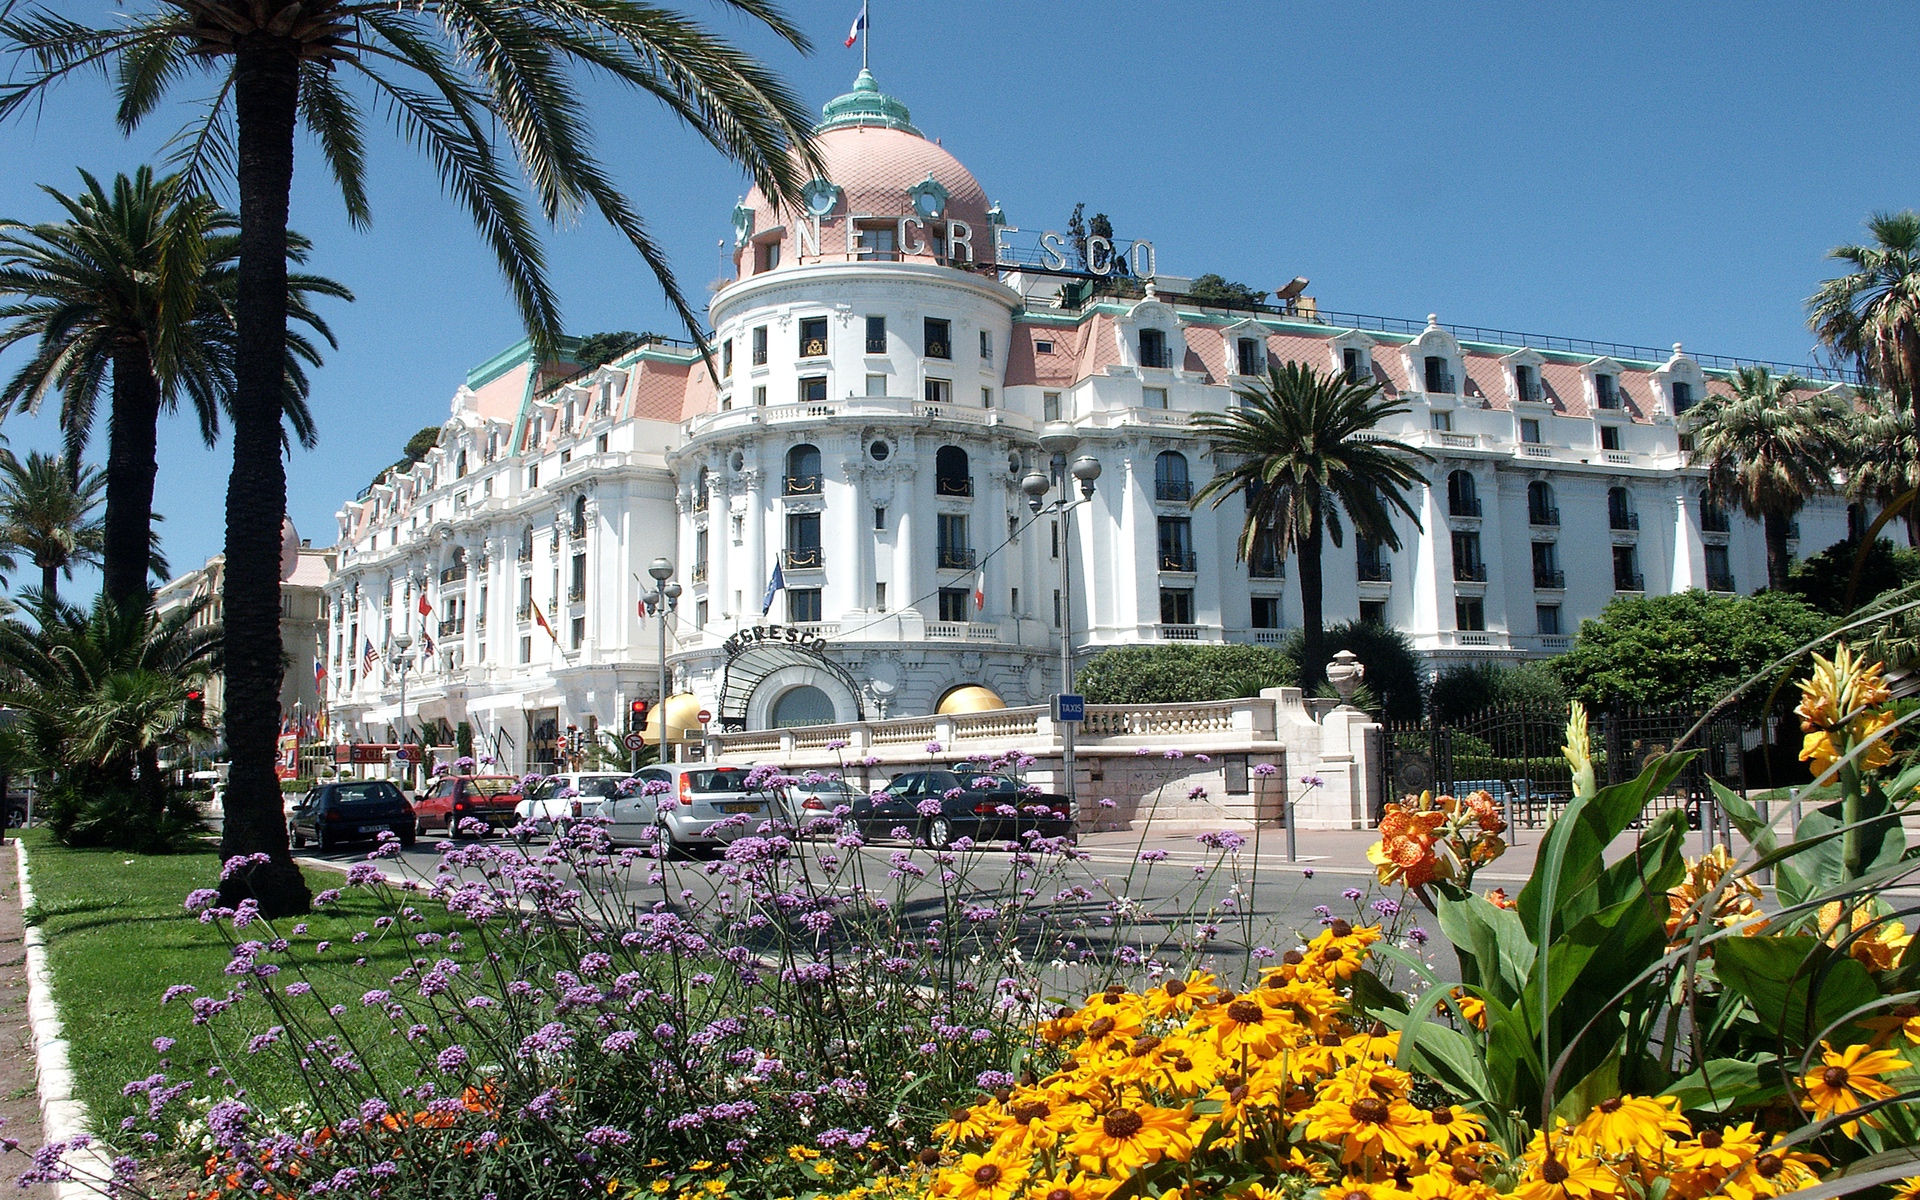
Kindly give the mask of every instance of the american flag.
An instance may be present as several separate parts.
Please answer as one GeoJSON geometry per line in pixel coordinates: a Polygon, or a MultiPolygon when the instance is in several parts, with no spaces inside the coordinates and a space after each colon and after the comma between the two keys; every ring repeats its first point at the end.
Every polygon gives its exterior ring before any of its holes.
{"type": "Polygon", "coordinates": [[[365,641],[365,647],[362,659],[362,674],[370,674],[374,664],[380,656],[369,637],[365,641]]]}

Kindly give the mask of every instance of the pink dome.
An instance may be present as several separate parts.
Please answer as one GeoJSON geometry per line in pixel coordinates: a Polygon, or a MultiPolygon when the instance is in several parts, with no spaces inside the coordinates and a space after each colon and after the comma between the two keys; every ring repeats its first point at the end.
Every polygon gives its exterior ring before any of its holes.
{"type": "MultiPolygon", "coordinates": [[[[852,213],[888,218],[915,215],[913,189],[931,179],[946,191],[943,219],[965,221],[974,229],[974,247],[991,244],[987,227],[988,197],[976,179],[955,157],[909,124],[905,107],[879,93],[865,71],[855,91],[826,105],[827,120],[818,128],[816,143],[826,168],[825,178],[843,193],[822,219],[821,254],[829,258],[842,256],[845,246],[844,220],[852,213]]],[[[781,239],[783,260],[791,262],[795,249],[792,226],[806,217],[776,212],[757,186],[751,189],[736,212],[736,230],[750,213],[752,237],[780,226],[790,227],[781,239]]]]}

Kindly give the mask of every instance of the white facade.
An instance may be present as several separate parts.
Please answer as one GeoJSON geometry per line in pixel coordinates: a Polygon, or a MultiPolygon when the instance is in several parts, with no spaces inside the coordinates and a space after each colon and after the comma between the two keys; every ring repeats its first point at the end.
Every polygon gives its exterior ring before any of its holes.
{"type": "MultiPolygon", "coordinates": [[[[630,699],[657,699],[657,624],[639,610],[649,562],[666,556],[684,588],[666,643],[674,681],[723,727],[754,728],[932,713],[955,687],[981,685],[1011,705],[1038,703],[1058,688],[1060,545],[1070,538],[1075,655],[1135,642],[1279,642],[1300,619],[1299,586],[1282,565],[1235,562],[1243,501],[1193,509],[1187,501],[1217,467],[1191,416],[1227,408],[1248,373],[1293,358],[1376,381],[1409,411],[1384,431],[1432,452],[1419,529],[1403,528],[1401,550],[1326,549],[1326,619],[1376,618],[1406,629],[1431,661],[1551,655],[1619,593],[1754,589],[1766,580],[1761,531],[1735,514],[1720,532],[1682,453],[1686,407],[1719,377],[1683,352],[1623,358],[1460,337],[1434,320],[1396,330],[1344,325],[1304,304],[1247,312],[1191,304],[1164,273],[1130,299],[1062,299],[1059,277],[997,264],[1003,223],[972,176],[864,79],[830,106],[820,142],[830,170],[812,214],[779,214],[752,192],[734,214],[739,277],[712,298],[713,375],[691,349],[656,341],[570,379],[516,348],[473,371],[431,456],[342,510],[340,566],[329,589],[335,733],[390,741],[399,717],[399,680],[385,656],[393,633],[420,633],[419,594],[428,596],[435,653],[408,677],[408,722],[464,723],[510,767],[552,760],[552,738],[567,726],[622,726],[630,699]],[[1070,433],[1102,467],[1093,495],[1066,519],[1030,513],[1020,478],[1060,468],[1040,446],[1042,432],[1070,433]],[[776,561],[785,587],[762,608],[776,561]],[[368,643],[384,656],[366,673],[368,643]]],[[[1847,535],[1845,506],[1822,500],[1799,518],[1808,553],[1847,535]]]]}

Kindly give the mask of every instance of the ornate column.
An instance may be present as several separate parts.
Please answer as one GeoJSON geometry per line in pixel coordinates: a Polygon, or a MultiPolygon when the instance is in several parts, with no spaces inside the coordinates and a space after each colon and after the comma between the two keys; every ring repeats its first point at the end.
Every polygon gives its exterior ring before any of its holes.
{"type": "Polygon", "coordinates": [[[769,512],[766,495],[767,473],[757,466],[741,472],[739,478],[746,490],[745,533],[747,567],[738,588],[741,593],[741,611],[735,616],[743,624],[749,625],[761,620],[761,600],[774,563],[767,552],[766,525],[773,515],[769,512]]]}

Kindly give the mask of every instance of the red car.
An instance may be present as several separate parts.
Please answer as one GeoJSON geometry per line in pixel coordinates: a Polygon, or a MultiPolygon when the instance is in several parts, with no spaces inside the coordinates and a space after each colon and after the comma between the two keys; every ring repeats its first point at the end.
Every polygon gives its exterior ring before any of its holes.
{"type": "Polygon", "coordinates": [[[515,809],[522,799],[520,780],[512,775],[461,775],[442,777],[432,782],[427,792],[414,802],[418,834],[423,837],[431,830],[445,830],[452,836],[459,836],[458,822],[469,819],[484,821],[492,831],[511,828],[517,821],[515,809]]]}

